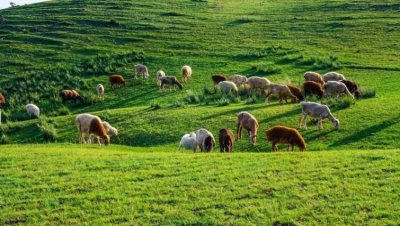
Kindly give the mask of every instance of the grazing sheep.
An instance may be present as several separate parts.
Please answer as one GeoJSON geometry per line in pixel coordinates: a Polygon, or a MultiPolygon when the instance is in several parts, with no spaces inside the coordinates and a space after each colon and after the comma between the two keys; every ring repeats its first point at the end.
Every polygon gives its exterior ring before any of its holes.
{"type": "Polygon", "coordinates": [[[78,100],[82,103],[84,102],[83,99],[78,92],[79,91],[73,90],[62,90],[59,94],[62,100],[62,103],[64,103],[69,100],[77,101],[78,100]]]}
{"type": "Polygon", "coordinates": [[[179,151],[181,147],[186,148],[184,149],[194,150],[192,151],[196,152],[197,146],[196,133],[194,132],[190,132],[192,133],[186,134],[182,137],[179,145],[178,150],[179,151]]]}
{"type": "Polygon", "coordinates": [[[6,100],[3,94],[1,92],[0,94],[0,106],[6,104],[6,100]]]}
{"type": "Polygon", "coordinates": [[[188,80],[189,79],[190,79],[192,74],[192,70],[190,66],[186,65],[184,66],[183,66],[181,70],[182,74],[182,82],[186,83],[188,80]]]}
{"type": "Polygon", "coordinates": [[[268,79],[256,76],[252,76],[247,79],[247,83],[248,83],[250,89],[250,93],[252,93],[254,90],[259,89],[262,91],[268,88],[268,86],[271,82],[268,79]]]}
{"type": "MultiPolygon", "coordinates": [[[[112,136],[118,136],[118,130],[114,127],[110,125],[107,121],[102,121],[102,123],[106,131],[107,135],[112,136]]],[[[90,134],[89,139],[89,143],[93,143],[94,142],[94,138],[97,138],[92,134],[90,134]]]]}
{"type": "MultiPolygon", "coordinates": [[[[79,132],[79,143],[86,143],[84,136],[85,134],[89,134],[89,139],[91,135],[95,136],[99,144],[101,145],[100,141],[100,137],[106,146],[110,143],[110,139],[103,124],[101,120],[98,116],[91,115],[91,114],[84,113],[76,116],[75,121],[75,123],[79,132]]],[[[90,139],[89,141],[90,144],[90,139]]]]}
{"type": "Polygon", "coordinates": [[[269,100],[269,96],[273,95],[278,97],[279,99],[279,103],[282,103],[284,99],[287,104],[287,98],[291,98],[293,103],[297,101],[298,100],[296,96],[293,95],[288,87],[289,86],[279,84],[271,83],[270,83],[267,88],[268,89],[264,90],[265,97],[265,101],[267,104],[269,100]]]}
{"type": "Polygon", "coordinates": [[[318,83],[322,85],[324,84],[324,81],[322,77],[319,73],[313,72],[309,71],[311,72],[306,72],[304,73],[304,77],[305,81],[313,81],[318,83]]]}
{"type": "Polygon", "coordinates": [[[136,79],[138,75],[142,75],[143,77],[143,79],[147,79],[149,76],[149,74],[147,66],[140,64],[134,66],[135,72],[135,79],[136,79]]]}
{"type": "Polygon", "coordinates": [[[246,76],[240,75],[234,75],[231,77],[231,81],[235,83],[238,86],[247,84],[247,80],[248,80],[246,76]]]}
{"type": "Polygon", "coordinates": [[[324,92],[322,87],[319,83],[311,81],[306,81],[308,82],[304,82],[303,86],[304,92],[304,96],[315,95],[319,97],[320,98],[322,98],[324,92]]]}
{"type": "Polygon", "coordinates": [[[221,81],[219,84],[221,91],[224,94],[229,94],[227,93],[232,92],[236,95],[238,95],[239,94],[238,89],[235,83],[234,83],[230,81],[221,81]]]}
{"type": "Polygon", "coordinates": [[[346,78],[342,74],[335,72],[329,72],[324,75],[323,74],[323,78],[324,82],[333,81],[345,80],[346,78]]]}
{"type": "Polygon", "coordinates": [[[355,83],[355,82],[347,80],[342,80],[338,81],[341,82],[345,84],[350,93],[354,94],[356,98],[359,98],[361,96],[361,92],[359,88],[358,84],[355,83]]]}
{"type": "Polygon", "coordinates": [[[301,89],[291,85],[287,85],[292,94],[297,97],[298,100],[303,101],[304,99],[304,97],[301,91],[301,89]]]}
{"type": "Polygon", "coordinates": [[[227,78],[223,75],[219,74],[215,74],[217,75],[214,75],[211,77],[213,81],[214,85],[215,90],[216,88],[216,87],[219,83],[223,81],[227,81],[227,78]]]}
{"type": "Polygon", "coordinates": [[[112,88],[116,87],[115,86],[119,87],[120,86],[125,86],[126,83],[125,80],[122,75],[111,75],[109,78],[110,83],[112,88]]]}
{"type": "Polygon", "coordinates": [[[288,146],[288,150],[289,152],[291,146],[291,151],[293,151],[294,147],[295,146],[299,147],[300,151],[305,151],[306,149],[306,144],[301,134],[295,129],[283,126],[276,126],[266,131],[267,139],[268,141],[272,142],[272,150],[273,152],[278,151],[277,143],[278,144],[287,144],[288,146]]]}
{"type": "Polygon", "coordinates": [[[27,103],[26,108],[28,115],[32,116],[31,117],[33,116],[37,118],[39,118],[40,114],[40,110],[39,107],[33,104],[28,104],[27,103]]]}
{"type": "Polygon", "coordinates": [[[232,152],[232,148],[234,141],[234,136],[233,132],[229,129],[224,129],[226,128],[219,130],[219,136],[220,152],[232,152]]]}
{"type": "Polygon", "coordinates": [[[253,144],[254,145],[256,144],[257,130],[258,132],[259,125],[257,119],[252,115],[249,112],[243,111],[238,114],[237,127],[237,140],[240,140],[241,138],[242,132],[242,128],[244,128],[248,131],[250,140],[253,144]]]}
{"type": "Polygon", "coordinates": [[[104,101],[105,91],[105,89],[103,85],[102,84],[98,84],[96,87],[97,93],[98,93],[98,97],[103,101],[104,101]]]}
{"type": "Polygon", "coordinates": [[[200,148],[201,151],[204,151],[209,152],[213,150],[215,146],[215,140],[213,135],[212,134],[212,133],[205,129],[200,129],[196,131],[196,140],[197,144],[200,148]]]}
{"type": "Polygon", "coordinates": [[[166,75],[164,71],[160,70],[158,70],[156,74],[156,78],[157,82],[159,81],[161,77],[165,77],[166,75]]]}
{"type": "Polygon", "coordinates": [[[178,80],[177,81],[176,77],[172,76],[163,76],[165,77],[161,77],[160,80],[159,87],[160,85],[160,90],[164,90],[164,86],[167,84],[168,85],[172,85],[174,88],[175,91],[175,85],[179,87],[178,88],[182,90],[183,88],[182,84],[180,84],[178,80]]]}
{"type": "Polygon", "coordinates": [[[344,83],[335,81],[328,81],[324,86],[324,92],[323,96],[325,97],[329,96],[333,96],[337,98],[342,95],[347,95],[354,99],[354,97],[349,91],[344,83]]]}
{"type": "Polygon", "coordinates": [[[328,118],[332,123],[336,130],[337,129],[338,129],[340,123],[338,119],[333,116],[328,106],[313,102],[306,102],[304,101],[300,103],[300,106],[302,110],[302,114],[299,121],[299,128],[301,128],[303,123],[304,124],[304,128],[307,129],[306,121],[306,117],[309,115],[314,118],[318,118],[318,130],[322,129],[322,121],[324,118],[328,118]]]}

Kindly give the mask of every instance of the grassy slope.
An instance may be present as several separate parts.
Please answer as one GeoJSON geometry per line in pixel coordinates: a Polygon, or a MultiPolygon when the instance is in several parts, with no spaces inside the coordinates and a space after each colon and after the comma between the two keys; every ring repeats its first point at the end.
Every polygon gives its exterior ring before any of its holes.
{"type": "Polygon", "coordinates": [[[400,154],[398,150],[384,151],[341,151],[298,153],[238,153],[226,155],[210,154],[173,153],[162,151],[158,148],[152,148],[145,152],[140,148],[128,148],[119,146],[104,148],[70,145],[39,146],[8,146],[0,154],[0,224],[36,224],[46,222],[50,224],[81,224],[89,222],[93,224],[121,223],[136,224],[201,224],[270,225],[275,221],[299,224],[378,225],[395,225],[399,220],[399,190],[400,154]]]}

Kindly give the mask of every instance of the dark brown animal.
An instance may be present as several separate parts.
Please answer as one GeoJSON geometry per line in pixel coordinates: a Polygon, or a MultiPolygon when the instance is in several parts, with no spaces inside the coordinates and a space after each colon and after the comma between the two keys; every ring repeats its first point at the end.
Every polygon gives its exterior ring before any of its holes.
{"type": "Polygon", "coordinates": [[[6,100],[3,94],[1,92],[0,95],[0,105],[2,105],[6,104],[6,100]]]}
{"type": "Polygon", "coordinates": [[[307,81],[306,83],[305,81],[303,86],[304,92],[304,96],[315,95],[319,97],[320,98],[322,98],[324,92],[322,87],[319,83],[311,81],[307,81]]]}
{"type": "Polygon", "coordinates": [[[81,96],[78,91],[74,90],[62,90],[59,94],[62,100],[62,103],[66,103],[64,102],[71,100],[71,101],[75,101],[79,100],[82,104],[84,102],[83,98],[81,96]]]}
{"type": "Polygon", "coordinates": [[[182,84],[180,83],[179,82],[176,78],[177,77],[171,76],[163,76],[165,77],[161,77],[159,81],[160,81],[160,89],[163,90],[165,85],[172,85],[174,88],[175,90],[175,85],[179,87],[178,88],[182,90],[183,88],[182,84]]]}
{"type": "Polygon", "coordinates": [[[112,88],[114,88],[116,86],[125,86],[126,83],[124,78],[122,77],[124,76],[118,75],[111,75],[109,78],[110,83],[112,88]]]}
{"type": "Polygon", "coordinates": [[[345,84],[350,93],[354,94],[355,97],[358,98],[362,95],[361,94],[358,84],[355,83],[355,82],[347,80],[341,80],[338,82],[341,82],[345,84]]]}
{"type": "Polygon", "coordinates": [[[304,99],[304,97],[301,91],[302,90],[296,87],[291,85],[287,85],[290,91],[293,95],[297,97],[298,100],[303,101],[304,99]]]}
{"type": "Polygon", "coordinates": [[[293,151],[294,146],[295,146],[299,147],[300,151],[305,151],[306,149],[306,144],[303,137],[301,135],[296,129],[291,128],[283,126],[276,126],[266,131],[267,139],[268,141],[272,142],[272,151],[278,151],[277,143],[278,144],[287,144],[288,146],[288,152],[291,146],[291,151],[293,151]]]}
{"type": "Polygon", "coordinates": [[[234,141],[234,136],[233,132],[229,129],[222,129],[219,131],[219,135],[220,151],[223,152],[232,152],[232,148],[234,141]]]}
{"type": "Polygon", "coordinates": [[[214,85],[215,86],[219,84],[219,83],[223,81],[227,81],[227,80],[226,76],[219,74],[215,74],[217,75],[214,75],[211,77],[213,81],[214,85]]]}

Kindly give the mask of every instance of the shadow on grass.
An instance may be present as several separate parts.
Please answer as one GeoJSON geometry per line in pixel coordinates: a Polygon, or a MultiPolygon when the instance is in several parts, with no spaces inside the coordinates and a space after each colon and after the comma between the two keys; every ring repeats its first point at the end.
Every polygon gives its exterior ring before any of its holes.
{"type": "Polygon", "coordinates": [[[300,115],[301,111],[300,109],[295,109],[293,110],[279,114],[271,116],[272,117],[268,117],[260,121],[259,123],[264,123],[274,121],[282,118],[289,117],[290,117],[297,114],[300,115]]]}
{"type": "Polygon", "coordinates": [[[215,118],[220,116],[232,114],[236,117],[236,114],[242,111],[248,111],[255,110],[263,108],[266,108],[267,106],[263,104],[263,105],[254,106],[248,105],[244,107],[223,112],[220,112],[201,118],[201,120],[206,120],[215,118]]]}

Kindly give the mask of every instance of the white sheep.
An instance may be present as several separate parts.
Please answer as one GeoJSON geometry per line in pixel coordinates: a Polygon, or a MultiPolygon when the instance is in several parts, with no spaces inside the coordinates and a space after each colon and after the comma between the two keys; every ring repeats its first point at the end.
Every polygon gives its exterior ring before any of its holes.
{"type": "Polygon", "coordinates": [[[165,72],[161,70],[158,70],[156,74],[156,80],[158,87],[160,84],[160,80],[161,78],[166,76],[165,72]]]}
{"type": "Polygon", "coordinates": [[[192,73],[192,70],[190,66],[186,65],[184,65],[181,70],[182,74],[182,82],[186,83],[191,77],[192,73]]]}
{"type": "Polygon", "coordinates": [[[247,82],[250,88],[250,92],[252,92],[257,89],[263,90],[267,89],[268,86],[271,82],[266,78],[264,78],[256,76],[252,76],[247,79],[247,82]]]}
{"type": "Polygon", "coordinates": [[[98,97],[103,101],[104,101],[105,89],[103,85],[102,84],[98,84],[96,87],[97,93],[98,93],[98,97]]]}
{"type": "Polygon", "coordinates": [[[302,114],[299,121],[299,128],[302,128],[303,123],[304,124],[304,128],[307,129],[306,121],[306,117],[309,115],[314,118],[318,118],[318,130],[322,129],[322,121],[324,118],[328,118],[332,123],[336,130],[337,128],[338,130],[340,124],[338,119],[333,116],[328,106],[313,102],[306,102],[304,101],[300,103],[300,106],[302,110],[302,114]]]}
{"type": "Polygon", "coordinates": [[[304,73],[304,77],[305,81],[313,81],[321,84],[322,86],[324,83],[324,81],[322,77],[319,73],[310,71],[304,73]]]}
{"type": "Polygon", "coordinates": [[[140,64],[134,66],[135,72],[135,77],[136,79],[138,74],[143,76],[143,80],[144,79],[149,77],[149,74],[147,66],[140,64]]]}
{"type": "Polygon", "coordinates": [[[329,82],[325,83],[323,87],[324,89],[323,97],[332,96],[337,98],[342,95],[347,95],[354,99],[354,97],[349,91],[344,83],[335,81],[327,81],[329,82]]]}
{"type": "Polygon", "coordinates": [[[185,148],[186,149],[193,150],[195,152],[197,148],[196,132],[192,132],[188,134],[186,134],[182,137],[179,145],[178,150],[179,151],[181,147],[185,148]]]}
{"type": "Polygon", "coordinates": [[[89,139],[88,143],[92,143],[90,142],[90,138],[93,134],[97,139],[98,143],[101,144],[99,138],[100,137],[104,142],[106,146],[110,143],[110,139],[103,124],[102,123],[101,119],[97,116],[86,113],[84,113],[76,116],[75,121],[75,123],[79,132],[79,143],[86,143],[85,136],[85,134],[89,135],[89,139]]]}
{"type": "Polygon", "coordinates": [[[202,128],[196,131],[196,142],[198,146],[199,146],[201,151],[204,151],[209,152],[213,150],[215,146],[215,139],[212,133],[207,130],[202,128]]]}
{"type": "Polygon", "coordinates": [[[244,85],[246,84],[248,80],[246,76],[240,75],[234,75],[231,77],[231,81],[235,83],[237,86],[244,85]]]}
{"type": "Polygon", "coordinates": [[[346,79],[344,75],[336,72],[329,72],[323,75],[323,80],[326,82],[330,81],[334,81],[345,80],[346,79]]]}
{"type": "Polygon", "coordinates": [[[27,112],[31,117],[33,116],[37,118],[39,118],[40,114],[40,110],[39,107],[33,104],[27,104],[26,107],[27,112]]]}
{"type": "Polygon", "coordinates": [[[229,94],[227,93],[232,92],[236,95],[238,95],[238,89],[235,83],[230,81],[223,81],[218,84],[220,87],[222,93],[225,94],[229,94]]]}

